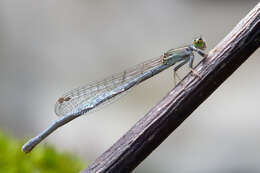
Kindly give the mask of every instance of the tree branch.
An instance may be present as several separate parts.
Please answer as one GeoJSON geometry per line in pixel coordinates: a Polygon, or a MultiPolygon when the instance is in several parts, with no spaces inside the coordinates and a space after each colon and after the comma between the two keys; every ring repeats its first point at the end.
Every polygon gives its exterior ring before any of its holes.
{"type": "Polygon", "coordinates": [[[167,96],[139,121],[123,136],[110,148],[100,156],[97,160],[81,172],[85,173],[104,172],[110,173],[121,172],[130,172],[135,168],[181,124],[204,100],[208,97],[245,61],[260,45],[260,3],[257,4],[253,10],[251,10],[247,16],[239,22],[235,28],[213,49],[209,53],[208,57],[202,60],[195,69],[201,77],[200,79],[191,73],[186,76],[167,96]]]}

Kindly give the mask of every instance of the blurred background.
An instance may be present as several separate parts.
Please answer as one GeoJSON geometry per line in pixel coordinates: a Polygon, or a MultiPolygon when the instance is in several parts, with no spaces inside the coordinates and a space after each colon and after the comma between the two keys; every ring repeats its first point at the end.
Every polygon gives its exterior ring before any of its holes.
{"type": "MultiPolygon", "coordinates": [[[[116,73],[150,58],[159,56],[169,49],[191,43],[196,36],[202,35],[207,41],[208,50],[212,49],[257,3],[257,0],[241,0],[221,1],[205,0],[125,1],[113,0],[109,1],[79,0],[54,1],[50,0],[41,1],[25,0],[0,0],[0,129],[17,138],[24,140],[35,136],[57,119],[54,113],[54,105],[56,101],[64,92],[92,81],[99,80],[111,74],[116,73]]],[[[182,173],[195,172],[222,172],[226,173],[235,172],[260,172],[260,134],[260,109],[259,111],[260,85],[259,74],[260,54],[258,50],[171,135],[144,161],[135,169],[135,173],[154,172],[161,172],[165,173],[176,172],[182,173]]],[[[61,151],[69,151],[84,159],[88,163],[92,162],[106,150],[170,91],[174,85],[172,68],[138,86],[128,94],[114,103],[100,110],[79,118],[58,130],[42,142],[51,144],[61,151]]],[[[187,74],[189,68],[183,68],[178,75],[183,76],[187,74]]],[[[202,57],[196,56],[195,65],[200,61],[202,57]]]]}

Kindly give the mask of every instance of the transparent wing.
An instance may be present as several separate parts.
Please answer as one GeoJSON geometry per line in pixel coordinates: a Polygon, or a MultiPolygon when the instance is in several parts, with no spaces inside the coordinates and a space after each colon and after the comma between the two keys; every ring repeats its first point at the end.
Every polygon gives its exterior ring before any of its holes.
{"type": "Polygon", "coordinates": [[[88,85],[77,88],[66,93],[56,102],[55,109],[55,113],[59,116],[63,116],[71,112],[80,108],[82,109],[82,106],[92,105],[91,102],[102,102],[102,105],[108,103],[115,98],[122,95],[123,92],[114,95],[117,95],[107,100],[105,100],[102,98],[105,93],[109,93],[117,88],[127,84],[150,70],[163,64],[161,57],[156,58],[152,59],[139,64],[122,72],[108,77],[100,81],[91,83],[88,85]]]}

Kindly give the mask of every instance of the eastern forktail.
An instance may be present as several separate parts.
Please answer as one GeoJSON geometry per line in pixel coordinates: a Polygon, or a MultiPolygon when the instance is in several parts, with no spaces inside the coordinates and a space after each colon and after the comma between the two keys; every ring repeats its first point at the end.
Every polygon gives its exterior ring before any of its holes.
{"type": "Polygon", "coordinates": [[[55,113],[59,116],[63,116],[56,121],[48,128],[42,132],[42,133],[28,141],[23,147],[22,150],[27,153],[31,151],[34,147],[50,134],[54,131],[61,126],[82,115],[102,105],[107,103],[121,95],[134,86],[170,67],[178,63],[179,63],[174,69],[174,81],[176,81],[177,71],[182,66],[187,63],[192,72],[197,76],[199,75],[193,68],[193,64],[194,56],[193,52],[196,52],[203,57],[207,56],[203,51],[206,47],[206,43],[201,37],[194,40],[192,44],[175,49],[171,49],[165,53],[161,56],[141,63],[120,73],[108,77],[101,81],[97,82],[81,87],[75,89],[68,92],[58,99],[55,106],[55,113]]]}

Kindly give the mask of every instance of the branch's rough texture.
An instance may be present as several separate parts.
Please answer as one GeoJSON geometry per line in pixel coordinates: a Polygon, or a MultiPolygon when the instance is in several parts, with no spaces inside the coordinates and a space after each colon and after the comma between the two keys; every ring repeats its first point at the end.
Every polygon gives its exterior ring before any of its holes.
{"type": "Polygon", "coordinates": [[[110,172],[109,173],[121,172],[125,173],[130,172],[139,164],[158,146],[211,94],[260,46],[260,2],[245,18],[241,20],[233,30],[212,50],[210,52],[207,58],[203,59],[195,69],[201,77],[200,79],[191,73],[157,105],[131,128],[131,129],[93,163],[86,168],[82,173],[110,172]]]}

